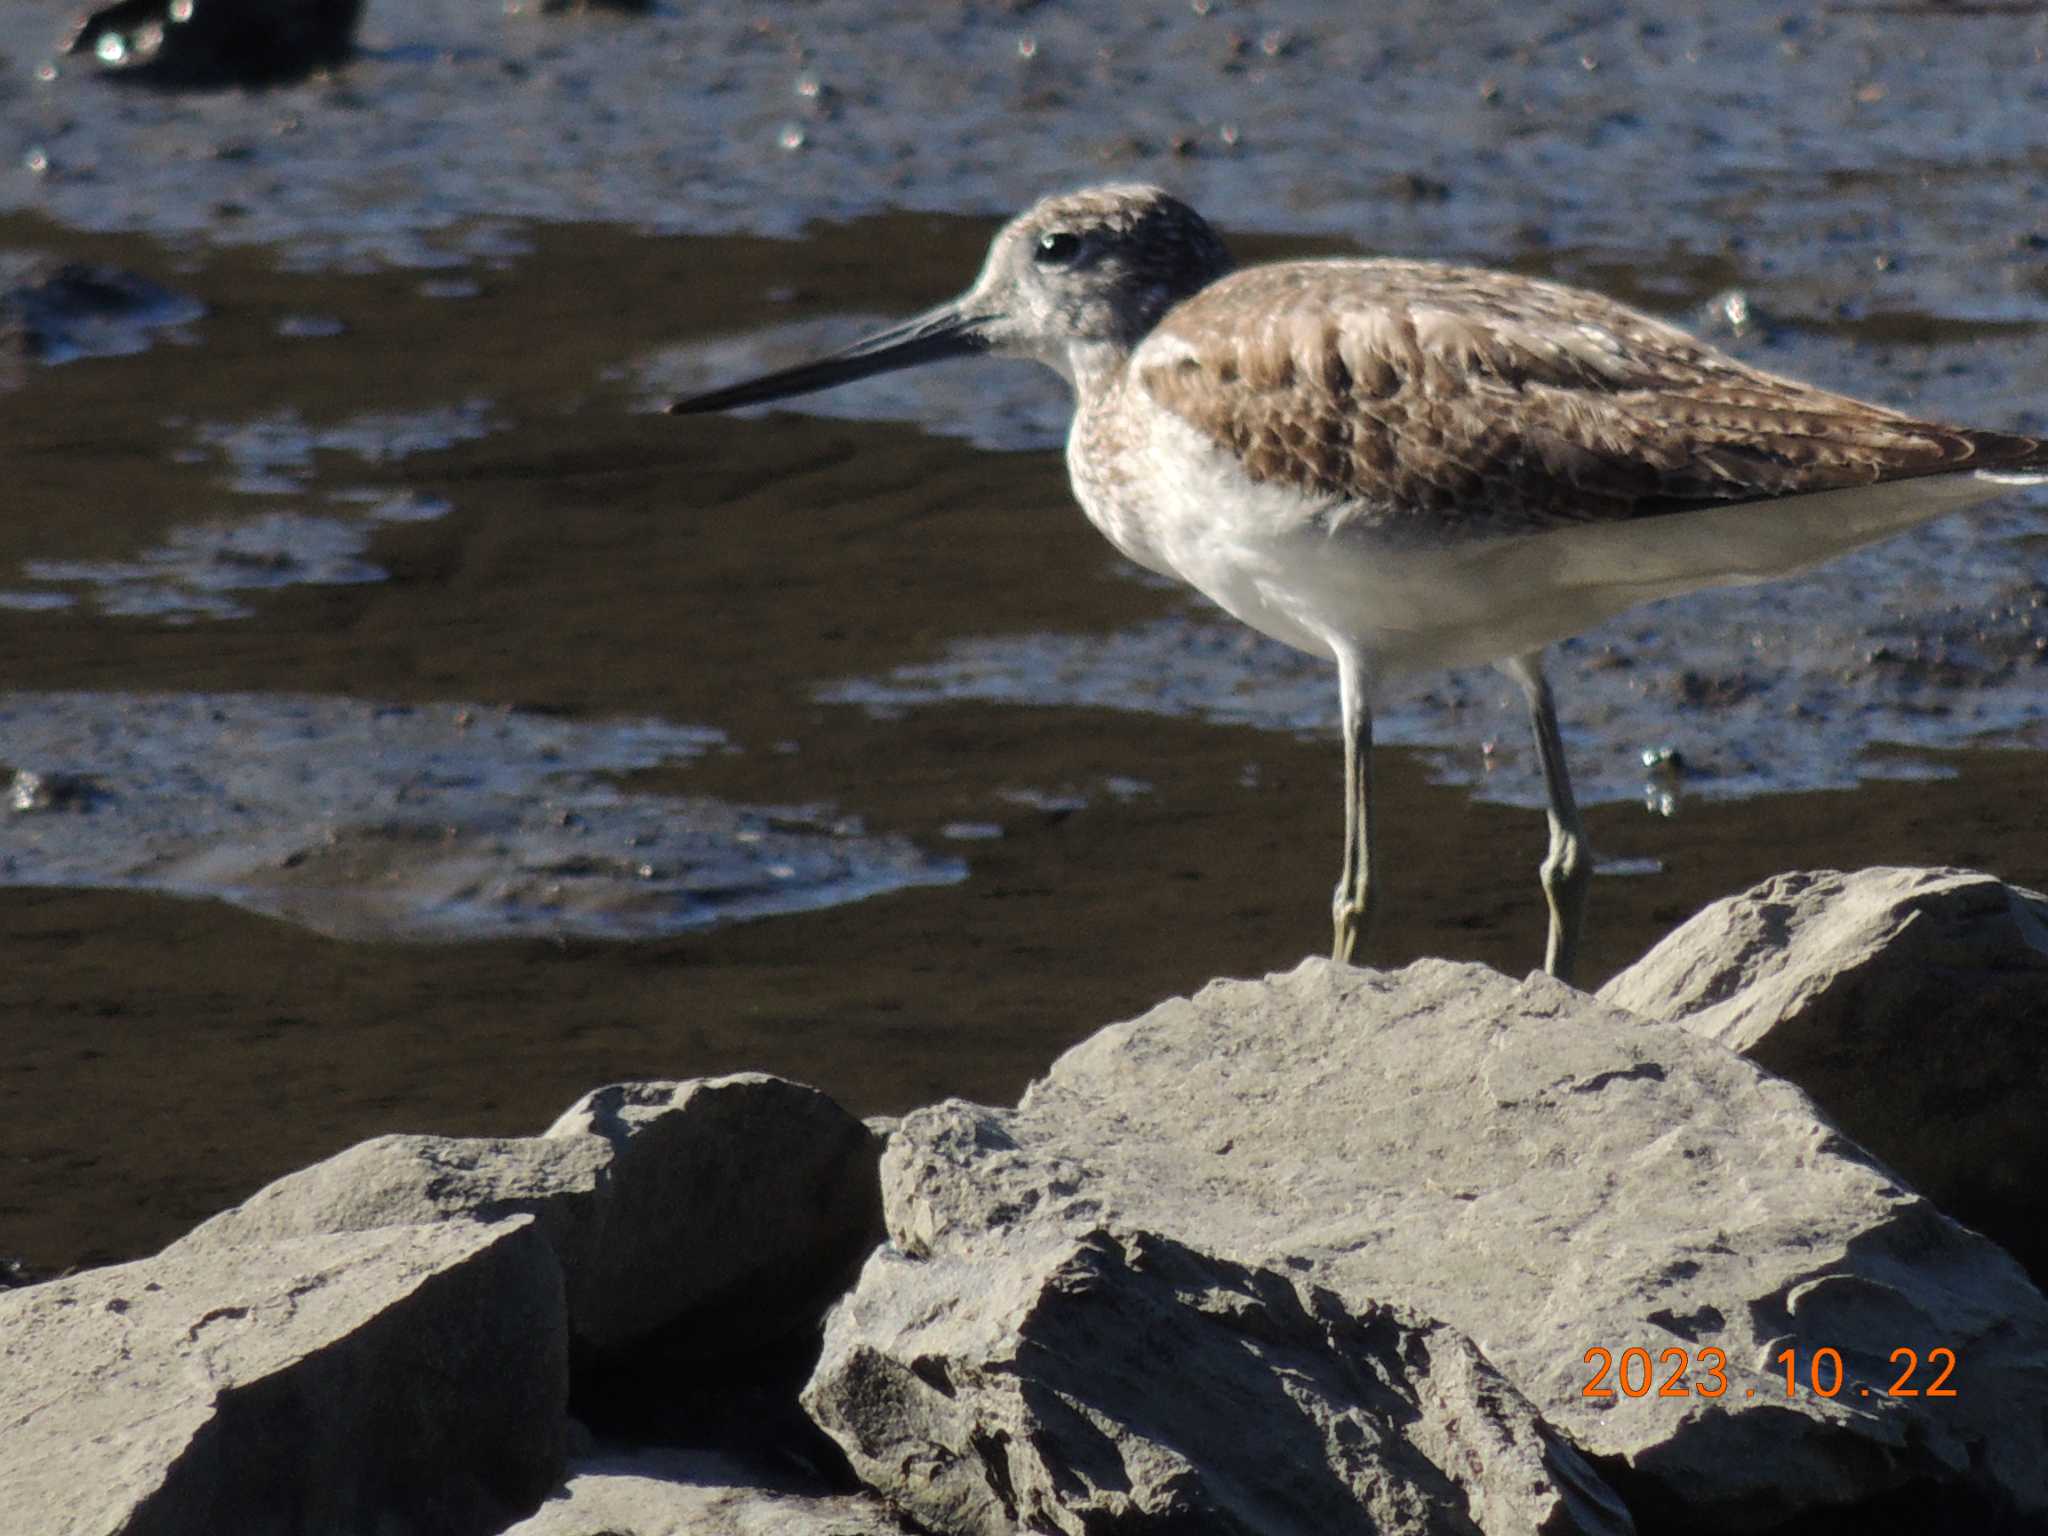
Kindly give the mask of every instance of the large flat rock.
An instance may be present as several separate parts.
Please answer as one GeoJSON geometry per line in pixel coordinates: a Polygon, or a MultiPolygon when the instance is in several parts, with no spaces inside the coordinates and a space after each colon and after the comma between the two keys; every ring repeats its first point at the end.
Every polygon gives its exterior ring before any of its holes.
{"type": "Polygon", "coordinates": [[[535,1505],[558,1480],[564,1453],[567,1338],[559,1268],[529,1219],[496,1222],[404,1227],[154,1258],[0,1294],[0,1531],[31,1536],[192,1536],[196,1533],[293,1532],[300,1536],[448,1536],[492,1532],[535,1505]]]}
{"type": "Polygon", "coordinates": [[[868,1485],[939,1536],[1201,1532],[1221,1536],[1564,1536],[1626,1536],[1635,1528],[1616,1496],[1457,1331],[1398,1307],[1351,1309],[1326,1289],[1301,1289],[1287,1274],[1216,1259],[1156,1233],[1095,1231],[1078,1238],[1030,1231],[921,1260],[883,1249],[833,1316],[805,1404],[868,1485]]]}
{"type": "Polygon", "coordinates": [[[1954,869],[1873,868],[1784,874],[1706,908],[1601,989],[1600,997],[1643,1016],[1675,1023],[1749,1057],[1805,1089],[1834,1121],[1952,1215],[1991,1235],[2028,1265],[2038,1281],[2048,1270],[2048,952],[2048,899],[1981,873],[1954,869]]]}
{"type": "Polygon", "coordinates": [[[616,1084],[586,1094],[541,1137],[484,1139],[405,1135],[379,1137],[279,1180],[180,1239],[170,1252],[205,1252],[218,1246],[441,1220],[533,1215],[561,1261],[575,1339],[598,1354],[732,1355],[770,1344],[810,1325],[849,1283],[880,1234],[876,1140],[860,1122],[815,1088],[750,1072],[714,1079],[616,1084]]]}
{"type": "Polygon", "coordinates": [[[1751,1529],[1910,1487],[1944,1487],[1952,1505],[2048,1518],[2048,1304],[2004,1251],[1947,1219],[1824,1119],[1804,1093],[1718,1045],[1609,1007],[1539,975],[1517,984],[1481,967],[1431,961],[1383,974],[1314,961],[1263,982],[1221,982],[1100,1033],[1064,1055],[1013,1111],[949,1102],[907,1116],[882,1159],[890,1236],[913,1257],[968,1256],[995,1237],[1040,1227],[1078,1238],[1100,1227],[1155,1229],[1219,1256],[1282,1269],[1330,1289],[1354,1310],[1399,1303],[1460,1329],[1543,1413],[1604,1463],[1639,1507],[1681,1510],[1695,1529],[1751,1529]],[[1894,1395],[1903,1347],[1923,1363],[1902,1385],[1928,1389],[1937,1348],[1959,1356],[1952,1399],[1894,1395]],[[1795,1350],[1790,1397],[1780,1356],[1795,1350]]]}

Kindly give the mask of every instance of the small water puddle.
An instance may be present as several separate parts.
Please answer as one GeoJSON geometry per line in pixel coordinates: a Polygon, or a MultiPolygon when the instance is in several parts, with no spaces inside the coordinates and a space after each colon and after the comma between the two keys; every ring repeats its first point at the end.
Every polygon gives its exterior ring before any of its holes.
{"type": "Polygon", "coordinates": [[[26,886],[116,887],[220,899],[333,936],[364,940],[460,940],[538,935],[647,940],[734,919],[809,910],[894,889],[959,880],[959,861],[924,854],[900,838],[877,836],[826,806],[773,807],[621,790],[615,776],[689,761],[727,746],[720,732],[647,720],[575,722],[465,705],[393,706],[352,699],[273,695],[0,694],[0,735],[15,773],[0,821],[0,880],[26,886]]]}
{"type": "MultiPolygon", "coordinates": [[[[449,502],[398,485],[349,483],[322,490],[318,511],[261,507],[245,511],[228,502],[204,521],[173,525],[153,545],[118,559],[76,559],[53,553],[27,555],[18,568],[28,587],[0,589],[0,605],[23,611],[52,610],[87,601],[102,615],[176,623],[247,618],[251,594],[296,586],[337,586],[382,581],[388,573],[367,555],[380,525],[436,520],[452,510],[449,502]]],[[[189,442],[171,453],[172,462],[215,469],[221,486],[234,497],[272,501],[305,497],[317,487],[317,456],[347,459],[383,474],[407,457],[482,438],[500,427],[484,401],[413,413],[367,413],[316,429],[289,406],[241,422],[195,422],[173,416],[163,425],[189,442]]],[[[61,540],[67,530],[57,528],[45,536],[61,540]]]]}

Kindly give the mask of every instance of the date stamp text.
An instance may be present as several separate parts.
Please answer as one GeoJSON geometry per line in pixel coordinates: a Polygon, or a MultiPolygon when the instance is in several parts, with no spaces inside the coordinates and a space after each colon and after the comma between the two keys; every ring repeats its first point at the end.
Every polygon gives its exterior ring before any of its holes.
{"type": "MultiPolygon", "coordinates": [[[[1735,1390],[1737,1396],[1756,1398],[1759,1386],[1732,1388],[1726,1353],[1715,1345],[1692,1350],[1674,1345],[1655,1352],[1637,1345],[1617,1352],[1595,1345],[1582,1357],[1592,1373],[1582,1386],[1582,1396],[1593,1399],[1723,1397],[1735,1390]]],[[[1856,1382],[1847,1375],[1840,1352],[1831,1346],[1804,1351],[1788,1346],[1774,1358],[1783,1375],[1767,1379],[1762,1391],[1782,1390],[1782,1397],[1814,1396],[1833,1399],[1847,1392],[1851,1397],[1952,1398],[1959,1394],[1951,1379],[1959,1361],[1954,1349],[1938,1345],[1923,1352],[1903,1346],[1890,1352],[1890,1381],[1856,1382]]]]}

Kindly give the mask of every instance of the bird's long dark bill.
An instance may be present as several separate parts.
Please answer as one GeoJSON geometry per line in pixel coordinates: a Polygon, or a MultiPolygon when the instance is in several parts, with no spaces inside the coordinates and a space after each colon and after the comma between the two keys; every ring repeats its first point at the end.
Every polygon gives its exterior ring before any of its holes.
{"type": "Polygon", "coordinates": [[[673,402],[666,408],[671,415],[704,413],[771,401],[821,390],[865,377],[986,350],[988,343],[981,318],[966,313],[955,305],[947,305],[913,318],[823,358],[673,402]]]}

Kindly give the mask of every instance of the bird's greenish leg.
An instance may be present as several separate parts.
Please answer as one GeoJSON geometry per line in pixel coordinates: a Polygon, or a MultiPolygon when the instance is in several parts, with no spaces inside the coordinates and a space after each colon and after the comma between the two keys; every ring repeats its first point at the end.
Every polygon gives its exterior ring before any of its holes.
{"type": "Polygon", "coordinates": [[[1333,958],[1340,963],[1352,963],[1371,928],[1379,894],[1371,812],[1372,786],[1372,723],[1368,670],[1362,659],[1338,653],[1345,766],[1345,825],[1343,865],[1333,896],[1333,958]]]}
{"type": "Polygon", "coordinates": [[[1551,690],[1543,673],[1540,652],[1531,652],[1502,665],[1522,686],[1529,704],[1533,732],[1546,789],[1550,844],[1539,873],[1550,914],[1544,967],[1550,974],[1569,983],[1575,969],[1593,866],[1571,785],[1551,690]]]}

